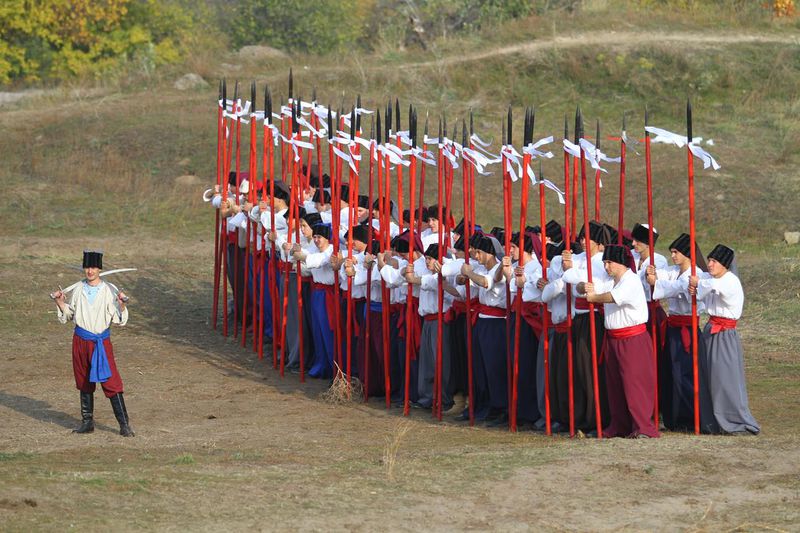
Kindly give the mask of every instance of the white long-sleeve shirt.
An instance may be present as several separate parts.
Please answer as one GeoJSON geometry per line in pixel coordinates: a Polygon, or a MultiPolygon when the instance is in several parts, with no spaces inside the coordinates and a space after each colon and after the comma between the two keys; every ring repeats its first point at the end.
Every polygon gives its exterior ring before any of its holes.
{"type": "MultiPolygon", "coordinates": [[[[634,257],[637,267],[637,273],[644,288],[647,301],[651,301],[651,286],[647,283],[646,276],[646,269],[651,265],[649,256],[640,263],[640,258],[637,253],[634,257]]],[[[656,269],[665,269],[669,267],[666,259],[663,255],[656,253],[655,256],[655,265],[656,269]]]]}
{"type": "MultiPolygon", "coordinates": [[[[563,272],[563,278],[565,282],[572,285],[573,299],[578,297],[582,298],[586,296],[577,291],[577,284],[588,282],[588,271],[587,267],[586,252],[578,254],[574,254],[572,262],[573,267],[563,272]]],[[[594,279],[603,279],[608,277],[605,271],[602,259],[602,252],[598,252],[592,256],[592,274],[594,279]]],[[[588,309],[576,309],[573,307],[574,314],[584,314],[589,312],[588,309]]]]}
{"type": "Polygon", "coordinates": [[[706,272],[698,275],[697,299],[704,302],[706,310],[709,315],[738,320],[741,316],[744,300],[743,288],[739,279],[736,275],[729,271],[719,278],[715,278],[706,272]]]}
{"type": "Polygon", "coordinates": [[[90,304],[87,293],[88,283],[85,281],[72,291],[64,311],[59,308],[57,317],[60,323],[64,324],[72,320],[76,325],[92,333],[99,334],[109,328],[112,323],[124,326],[128,320],[128,309],[120,311],[120,305],[117,299],[118,291],[106,282],[101,281],[96,295],[90,304]]]}
{"type": "MultiPolygon", "coordinates": [[[[682,274],[678,265],[673,265],[665,269],[657,269],[656,274],[657,278],[654,287],[653,295],[657,299],[666,299],[670,315],[681,315],[686,316],[691,315],[692,309],[691,304],[692,300],[688,290],[689,277],[692,271],[687,268],[682,274]]],[[[702,301],[698,298],[698,314],[702,313],[705,307],[702,301]]]]}
{"type": "Polygon", "coordinates": [[[315,283],[319,283],[327,285],[334,285],[334,275],[330,260],[333,250],[333,246],[328,244],[328,247],[323,251],[307,255],[304,261],[312,276],[315,283]]]}
{"type": "Polygon", "coordinates": [[[618,282],[606,274],[605,270],[602,270],[602,274],[593,272],[595,293],[600,294],[610,292],[615,303],[604,303],[605,326],[607,330],[619,329],[647,323],[648,317],[648,309],[643,287],[637,274],[628,268],[618,282]]]}

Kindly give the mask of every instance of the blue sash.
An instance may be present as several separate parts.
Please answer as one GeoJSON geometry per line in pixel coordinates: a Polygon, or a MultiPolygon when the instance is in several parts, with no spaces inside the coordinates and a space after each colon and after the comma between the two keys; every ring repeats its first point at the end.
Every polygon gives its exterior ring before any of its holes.
{"type": "Polygon", "coordinates": [[[74,332],[77,336],[84,340],[93,341],[95,345],[92,355],[89,377],[90,382],[95,383],[102,383],[108,380],[112,374],[108,361],[104,345],[103,340],[110,338],[110,328],[108,328],[100,334],[94,334],[76,325],[74,332]]]}

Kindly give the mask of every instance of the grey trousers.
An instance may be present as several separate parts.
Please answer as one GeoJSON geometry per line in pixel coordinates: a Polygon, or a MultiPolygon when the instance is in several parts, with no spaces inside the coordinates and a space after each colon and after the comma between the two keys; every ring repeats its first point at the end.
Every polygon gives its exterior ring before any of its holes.
{"type": "MultiPolygon", "coordinates": [[[[421,335],[421,344],[418,359],[419,366],[418,383],[418,402],[425,407],[432,407],[434,394],[434,381],[437,358],[437,344],[438,324],[436,320],[431,321],[423,320],[421,335]]],[[[451,406],[453,401],[449,394],[450,362],[450,323],[443,323],[442,328],[442,404],[445,408],[451,406]]]]}

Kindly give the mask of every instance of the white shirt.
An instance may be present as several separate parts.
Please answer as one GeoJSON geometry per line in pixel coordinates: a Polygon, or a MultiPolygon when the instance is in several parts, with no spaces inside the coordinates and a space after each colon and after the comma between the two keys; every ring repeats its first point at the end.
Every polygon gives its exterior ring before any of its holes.
{"type": "MultiPolygon", "coordinates": [[[[637,273],[639,276],[644,289],[647,301],[651,301],[651,286],[647,283],[646,276],[646,271],[650,264],[650,259],[648,256],[640,265],[640,257],[637,253],[634,257],[637,267],[637,273]]],[[[655,253],[655,265],[656,269],[665,269],[669,267],[666,259],[662,254],[655,253]]]]}
{"type": "Polygon", "coordinates": [[[329,285],[333,285],[335,280],[332,267],[330,263],[330,258],[333,252],[333,245],[329,245],[324,251],[310,254],[308,254],[304,261],[312,276],[314,282],[329,285]]]}
{"type": "MultiPolygon", "coordinates": [[[[655,284],[653,294],[656,299],[666,299],[670,315],[678,315],[689,316],[692,312],[692,299],[688,292],[688,285],[691,269],[687,268],[682,274],[678,265],[673,265],[665,269],[658,269],[656,272],[657,279],[655,284]]],[[[698,298],[698,314],[703,313],[704,305],[698,298]]],[[[703,273],[699,269],[698,274],[703,273]]]]}
{"type": "MultiPolygon", "coordinates": [[[[497,269],[502,267],[502,263],[498,262],[492,268],[487,271],[485,267],[481,265],[478,269],[473,270],[474,273],[483,277],[487,282],[487,288],[475,286],[478,291],[479,302],[484,305],[499,308],[506,309],[506,282],[503,277],[498,283],[494,279],[497,269]]],[[[478,317],[485,318],[500,318],[498,317],[492,317],[481,313],[478,317]]]]}
{"type": "MultiPolygon", "coordinates": [[[[431,272],[426,268],[427,274],[421,275],[421,288],[419,296],[419,315],[423,316],[438,313],[439,308],[438,299],[439,275],[431,272]]],[[[443,293],[443,303],[442,312],[446,312],[451,308],[453,301],[453,296],[445,291],[443,293]]]]}
{"type": "Polygon", "coordinates": [[[719,278],[715,278],[707,273],[698,273],[699,280],[697,290],[697,299],[703,301],[708,315],[738,320],[741,316],[744,302],[744,295],[740,280],[736,275],[729,271],[719,278]]]}
{"type": "Polygon", "coordinates": [[[548,305],[553,324],[558,324],[564,322],[567,318],[566,296],[567,296],[566,290],[567,284],[563,281],[562,258],[556,255],[551,261],[548,270],[548,283],[541,292],[541,300],[548,305]]]}
{"type": "MultiPolygon", "coordinates": [[[[563,278],[565,282],[572,285],[573,302],[576,297],[584,297],[583,294],[578,293],[577,288],[578,283],[584,282],[588,282],[588,275],[586,253],[584,252],[578,254],[573,254],[573,267],[563,272],[563,278]]],[[[608,278],[602,260],[602,252],[598,252],[591,257],[593,278],[597,279],[599,274],[604,278],[608,278]]],[[[587,309],[575,309],[573,305],[573,314],[584,314],[590,311],[587,309]]]]}
{"type": "Polygon", "coordinates": [[[615,303],[604,303],[605,327],[611,330],[624,328],[646,323],[648,319],[648,309],[643,287],[637,275],[631,269],[627,269],[618,282],[608,275],[602,269],[602,274],[593,272],[595,291],[598,294],[610,292],[615,303]]]}
{"type": "Polygon", "coordinates": [[[88,283],[84,282],[79,285],[72,291],[64,311],[59,308],[57,317],[60,323],[64,324],[68,321],[74,321],[76,325],[94,334],[99,334],[106,330],[112,323],[124,326],[128,320],[128,310],[120,311],[117,297],[118,291],[109,284],[101,280],[98,291],[91,305],[87,296],[84,292],[84,287],[88,283]]]}

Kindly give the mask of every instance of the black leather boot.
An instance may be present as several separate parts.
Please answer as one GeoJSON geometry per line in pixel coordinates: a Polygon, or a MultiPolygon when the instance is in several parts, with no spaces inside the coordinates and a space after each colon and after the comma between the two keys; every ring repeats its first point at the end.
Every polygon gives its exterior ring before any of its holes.
{"type": "Polygon", "coordinates": [[[95,427],[93,420],[93,393],[80,392],[80,399],[82,423],[79,427],[73,430],[73,433],[90,433],[94,431],[95,427]]]}
{"type": "Polygon", "coordinates": [[[122,393],[119,393],[110,398],[110,400],[114,414],[120,426],[120,435],[127,437],[133,437],[135,434],[129,424],[129,420],[122,393]]]}

